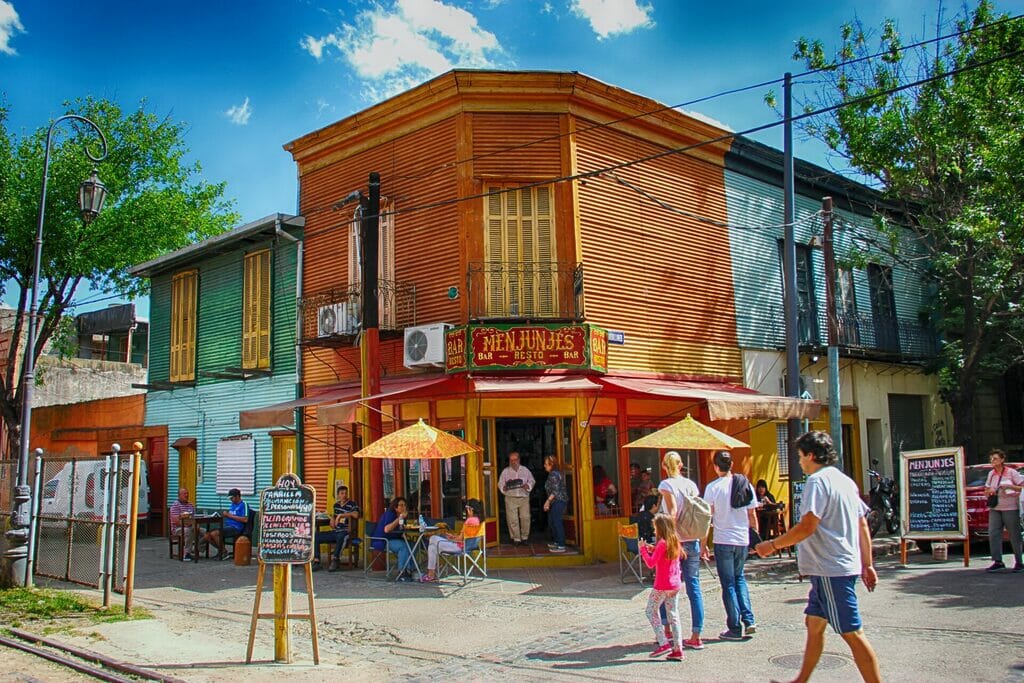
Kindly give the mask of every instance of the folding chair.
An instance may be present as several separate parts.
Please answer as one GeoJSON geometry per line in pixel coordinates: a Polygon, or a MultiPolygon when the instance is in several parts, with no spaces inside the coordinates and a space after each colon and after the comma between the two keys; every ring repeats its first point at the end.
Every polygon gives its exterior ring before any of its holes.
{"type": "MultiPolygon", "coordinates": [[[[365,542],[360,542],[364,550],[364,574],[370,573],[377,564],[373,556],[374,552],[382,553],[385,561],[385,572],[383,578],[386,579],[390,577],[392,570],[391,556],[395,553],[390,551],[387,538],[377,534],[377,526],[378,522],[366,520],[364,524],[365,533],[363,538],[365,542]]],[[[397,554],[395,566],[397,569],[397,554]]]]}
{"type": "Polygon", "coordinates": [[[639,532],[637,523],[625,524],[618,522],[618,553],[620,577],[621,583],[626,583],[630,573],[642,585],[644,581],[643,561],[639,551],[639,532]]]}
{"type": "Polygon", "coordinates": [[[469,538],[464,538],[464,544],[461,551],[439,553],[438,577],[444,577],[451,573],[461,576],[464,587],[475,571],[479,573],[481,578],[487,578],[486,547],[486,532],[485,525],[481,524],[477,535],[469,538]]]}

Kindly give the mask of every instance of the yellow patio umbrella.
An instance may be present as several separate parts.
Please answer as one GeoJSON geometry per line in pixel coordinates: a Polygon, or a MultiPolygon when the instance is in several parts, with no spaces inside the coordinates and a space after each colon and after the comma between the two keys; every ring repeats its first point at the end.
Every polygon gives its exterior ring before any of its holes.
{"type": "Polygon", "coordinates": [[[445,459],[483,450],[449,433],[430,426],[421,419],[415,424],[402,428],[383,437],[355,453],[353,457],[366,458],[413,460],[424,459],[445,459]]]}
{"type": "Polygon", "coordinates": [[[683,420],[626,444],[624,448],[647,448],[693,450],[709,450],[738,448],[749,447],[747,444],[731,436],[706,425],[694,419],[688,414],[683,420]]]}

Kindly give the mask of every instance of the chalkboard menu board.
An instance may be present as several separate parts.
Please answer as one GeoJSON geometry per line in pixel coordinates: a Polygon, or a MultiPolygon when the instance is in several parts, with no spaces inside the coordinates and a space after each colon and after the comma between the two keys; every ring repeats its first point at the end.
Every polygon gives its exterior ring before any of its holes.
{"type": "Polygon", "coordinates": [[[261,496],[259,543],[259,560],[271,564],[303,564],[312,560],[314,545],[315,490],[311,486],[302,485],[298,477],[292,474],[281,476],[276,486],[265,489],[261,496]]]}
{"type": "Polygon", "coordinates": [[[901,454],[902,475],[901,482],[901,518],[904,537],[928,539],[961,539],[966,537],[966,515],[965,504],[963,452],[961,448],[944,448],[918,451],[908,451],[901,454]]]}

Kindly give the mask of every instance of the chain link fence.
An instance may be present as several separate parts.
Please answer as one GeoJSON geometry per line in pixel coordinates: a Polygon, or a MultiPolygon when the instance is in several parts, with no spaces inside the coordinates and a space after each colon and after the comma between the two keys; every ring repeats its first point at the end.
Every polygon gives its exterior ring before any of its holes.
{"type": "Polygon", "coordinates": [[[36,519],[33,553],[35,574],[99,588],[103,587],[108,571],[112,574],[110,588],[123,593],[127,572],[127,555],[132,483],[130,456],[117,457],[59,459],[37,458],[33,490],[36,519]],[[115,476],[109,476],[117,462],[115,476]],[[109,566],[105,562],[105,556],[111,558],[109,566]]]}

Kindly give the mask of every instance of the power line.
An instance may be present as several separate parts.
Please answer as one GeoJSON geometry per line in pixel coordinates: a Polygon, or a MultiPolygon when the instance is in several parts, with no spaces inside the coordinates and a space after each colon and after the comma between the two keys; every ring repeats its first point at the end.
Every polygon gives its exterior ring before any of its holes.
{"type": "MultiPolygon", "coordinates": [[[[438,172],[458,167],[464,164],[570,136],[608,127],[668,111],[675,110],[726,96],[781,83],[784,78],[775,78],[754,84],[728,89],[673,105],[666,105],[654,109],[592,125],[566,133],[558,133],[450,162],[445,163],[418,174],[410,175],[398,175],[394,177],[406,180],[416,180],[426,178],[438,172]]],[[[991,22],[984,25],[967,28],[900,47],[895,51],[903,52],[975,32],[989,29],[1006,23],[1024,18],[1024,15],[1016,15],[991,22]]],[[[854,58],[808,70],[792,76],[793,81],[820,73],[834,71],[844,67],[891,54],[892,50],[884,50],[875,53],[854,58]]],[[[302,212],[306,215],[327,209],[323,207],[302,212]]]]}
{"type": "MultiPolygon", "coordinates": [[[[740,137],[744,137],[783,125],[787,121],[781,120],[755,126],[738,132],[733,132],[681,147],[671,148],[633,160],[620,162],[596,169],[553,178],[525,183],[514,187],[507,187],[430,202],[407,208],[384,212],[379,215],[397,215],[444,207],[467,201],[485,198],[537,187],[552,185],[563,182],[588,179],[626,168],[678,154],[686,154],[706,146],[722,143],[740,137]]],[[[832,105],[809,111],[790,117],[790,122],[796,122],[849,107],[877,100],[882,97],[987,66],[1016,57],[1024,55],[1024,50],[1016,50],[995,57],[956,68],[906,84],[864,95],[832,105]]],[[[307,239],[337,228],[336,224],[303,234],[307,239]]]]}

